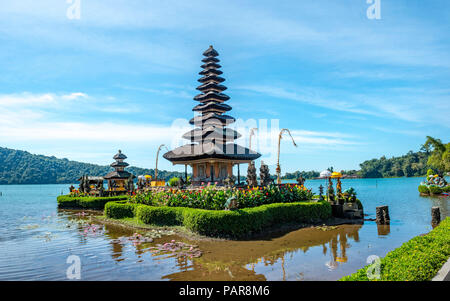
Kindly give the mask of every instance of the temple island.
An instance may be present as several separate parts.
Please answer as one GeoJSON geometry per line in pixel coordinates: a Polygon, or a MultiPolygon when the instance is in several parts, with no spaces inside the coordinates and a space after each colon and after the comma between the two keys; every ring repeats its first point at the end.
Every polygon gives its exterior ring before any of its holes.
{"type": "MultiPolygon", "coordinates": [[[[128,158],[119,150],[110,166],[113,170],[102,178],[82,176],[79,190],[72,189],[70,195],[58,197],[58,205],[62,208],[87,208],[104,209],[106,219],[116,219],[130,218],[140,224],[171,226],[182,226],[191,231],[203,235],[235,238],[244,237],[260,232],[269,227],[290,223],[302,225],[313,221],[322,222],[331,218],[351,219],[361,222],[363,217],[362,203],[357,199],[355,190],[351,188],[343,191],[339,173],[325,172],[320,176],[326,180],[326,194],[321,184],[317,195],[305,187],[303,178],[297,179],[297,183],[281,183],[279,158],[280,152],[278,147],[277,184],[270,174],[268,167],[262,161],[258,180],[254,161],[262,156],[258,152],[235,143],[242,135],[230,127],[236,120],[227,114],[232,108],[226,102],[231,98],[223,92],[228,88],[222,84],[225,80],[222,76],[217,52],[211,45],[203,54],[198,90],[201,92],[193,99],[199,103],[193,108],[194,116],[190,121],[193,129],[181,136],[190,142],[167,152],[162,156],[174,165],[185,165],[185,178],[172,178],[167,185],[158,178],[157,165],[161,145],[156,153],[156,162],[153,181],[151,175],[142,175],[136,176],[125,170],[128,165],[124,160],[128,158]],[[242,164],[248,164],[246,184],[240,185],[240,171],[238,167],[242,164]],[[192,170],[192,177],[188,178],[187,170],[189,166],[192,170]],[[237,165],[237,182],[232,170],[237,165]],[[108,184],[108,189],[103,189],[104,179],[108,184]],[[337,180],[335,190],[333,179],[337,180]],[[137,177],[137,189],[134,185],[137,177]]],[[[279,144],[283,133],[291,134],[288,129],[282,129],[279,135],[279,144]]]]}

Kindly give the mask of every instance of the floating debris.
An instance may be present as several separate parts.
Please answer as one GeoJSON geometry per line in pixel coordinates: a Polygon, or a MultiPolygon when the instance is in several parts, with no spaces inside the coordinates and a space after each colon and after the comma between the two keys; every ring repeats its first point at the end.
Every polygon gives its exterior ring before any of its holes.
{"type": "Polygon", "coordinates": [[[320,226],[314,227],[319,230],[326,231],[334,230],[338,228],[337,226],[329,226],[324,225],[320,226]]]}
{"type": "Polygon", "coordinates": [[[135,246],[139,245],[143,243],[149,243],[153,242],[153,238],[152,237],[144,236],[138,233],[134,233],[132,236],[126,237],[121,237],[117,239],[112,240],[113,243],[124,244],[128,242],[132,242],[135,246]]]}
{"type": "Polygon", "coordinates": [[[183,257],[196,258],[202,256],[202,251],[195,245],[191,245],[181,242],[177,242],[173,239],[170,243],[158,244],[154,247],[150,247],[149,250],[155,255],[166,255],[164,254],[174,255],[177,257],[183,257]]]}
{"type": "Polygon", "coordinates": [[[18,227],[18,229],[23,230],[31,230],[36,229],[40,227],[38,224],[29,224],[27,225],[26,225],[18,227]]]}
{"type": "Polygon", "coordinates": [[[51,241],[54,238],[58,236],[54,235],[50,232],[45,232],[44,235],[40,235],[34,236],[39,239],[43,239],[47,242],[51,241]]]}
{"type": "Polygon", "coordinates": [[[95,224],[87,224],[81,229],[82,231],[82,235],[86,237],[87,236],[95,236],[100,235],[104,233],[104,229],[103,226],[95,224]]]}

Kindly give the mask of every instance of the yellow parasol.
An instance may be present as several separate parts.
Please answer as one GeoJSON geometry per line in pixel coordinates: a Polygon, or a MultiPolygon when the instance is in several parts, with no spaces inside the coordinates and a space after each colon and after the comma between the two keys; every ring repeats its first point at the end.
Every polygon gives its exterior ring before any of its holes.
{"type": "Polygon", "coordinates": [[[331,176],[331,178],[341,178],[342,176],[343,175],[339,172],[333,172],[331,176]]]}

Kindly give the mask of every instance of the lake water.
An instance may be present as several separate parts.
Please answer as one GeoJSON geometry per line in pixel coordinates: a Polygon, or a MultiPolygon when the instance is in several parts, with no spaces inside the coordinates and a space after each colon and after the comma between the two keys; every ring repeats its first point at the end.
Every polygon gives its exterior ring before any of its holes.
{"type": "MultiPolygon", "coordinates": [[[[138,243],[125,239],[135,232],[146,233],[110,225],[89,225],[89,213],[57,209],[56,196],[66,194],[70,185],[26,185],[0,186],[0,280],[67,280],[66,273],[71,264],[65,261],[71,255],[79,256],[81,263],[81,280],[336,280],[366,265],[367,256],[374,255],[382,257],[408,240],[431,230],[431,206],[441,207],[442,218],[450,216],[449,207],[450,197],[421,197],[416,188],[423,178],[399,178],[394,179],[350,179],[342,181],[343,189],[351,187],[355,188],[369,218],[375,218],[375,206],[389,205],[391,226],[378,227],[375,222],[367,221],[362,225],[343,225],[327,231],[316,228],[301,229],[261,239],[248,241],[193,241],[174,235],[165,235],[149,243],[138,243]],[[203,256],[196,258],[156,253],[152,246],[173,241],[197,245],[203,256]]],[[[316,193],[320,184],[327,184],[321,180],[308,180],[305,185],[316,193]]]]}

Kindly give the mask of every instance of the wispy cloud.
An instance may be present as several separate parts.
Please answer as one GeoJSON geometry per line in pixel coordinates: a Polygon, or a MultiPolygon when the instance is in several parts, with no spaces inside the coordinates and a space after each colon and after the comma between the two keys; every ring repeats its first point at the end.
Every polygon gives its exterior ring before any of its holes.
{"type": "Polygon", "coordinates": [[[253,92],[277,98],[291,100],[308,104],[325,108],[327,109],[361,114],[374,115],[378,113],[360,108],[359,108],[355,102],[351,102],[343,101],[336,99],[330,99],[322,98],[318,93],[311,89],[305,89],[301,92],[296,90],[289,90],[285,88],[273,86],[254,85],[250,86],[239,86],[235,89],[246,91],[253,92]]]}

